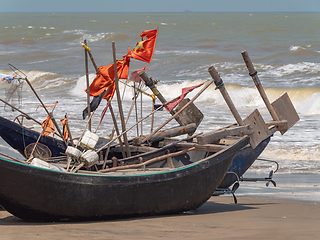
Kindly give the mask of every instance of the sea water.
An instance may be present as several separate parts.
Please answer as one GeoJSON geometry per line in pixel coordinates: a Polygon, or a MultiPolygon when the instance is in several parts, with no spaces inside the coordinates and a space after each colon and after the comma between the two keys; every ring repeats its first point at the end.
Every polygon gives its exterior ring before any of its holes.
{"type": "MultiPolygon", "coordinates": [[[[183,87],[191,86],[208,81],[210,77],[207,69],[212,65],[216,68],[224,82],[231,98],[243,119],[257,108],[266,122],[272,119],[255,86],[242,59],[241,51],[247,50],[270,102],[287,92],[301,120],[284,134],[275,133],[266,149],[259,158],[277,161],[280,166],[279,173],[319,173],[320,161],[320,59],[319,25],[320,13],[38,13],[34,14],[18,13],[0,13],[0,74],[16,75],[7,64],[10,63],[25,73],[45,105],[52,105],[58,100],[54,113],[55,119],[62,119],[67,112],[71,131],[74,137],[81,135],[86,123],[82,118],[82,112],[86,105],[86,86],[84,48],[80,45],[86,39],[98,66],[113,64],[112,41],[115,42],[117,60],[121,58],[141,40],[140,35],[141,31],[159,28],[155,51],[150,64],[131,59],[130,72],[137,70],[148,65],[147,74],[160,81],[157,86],[166,99],[170,100],[180,95],[183,87]]],[[[194,102],[205,116],[196,133],[217,129],[236,122],[218,90],[212,85],[194,102]]],[[[20,90],[20,100],[11,99],[20,109],[41,122],[46,118],[46,112],[41,108],[37,109],[39,103],[25,82],[20,90]]],[[[152,111],[152,98],[146,94],[137,99],[139,119],[152,111]]],[[[126,118],[132,103],[133,90],[120,82],[121,93],[125,90],[123,97],[123,107],[126,118]]],[[[97,130],[99,136],[109,136],[113,126],[111,117],[107,114],[97,130]]],[[[135,137],[137,133],[145,135],[150,133],[151,117],[135,128],[128,132],[129,137],[135,137]]],[[[267,171],[274,168],[273,164],[256,161],[250,171],[258,173],[267,171]]],[[[13,120],[19,113],[1,104],[0,115],[13,120]]],[[[92,128],[95,130],[100,120],[101,113],[106,104],[104,99],[93,117],[92,128]]],[[[155,113],[154,129],[171,115],[165,111],[155,113]]],[[[0,90],[3,100],[11,85],[5,81],[0,81],[0,90]]],[[[129,119],[127,127],[131,126],[137,121],[134,110],[129,119]]],[[[93,66],[89,61],[90,82],[96,77],[93,66]]],[[[24,122],[40,132],[41,128],[32,122],[24,122]]],[[[200,90],[196,89],[187,96],[191,98],[200,90]]],[[[117,112],[116,97],[111,103],[117,112]]],[[[170,121],[168,128],[177,125],[174,121],[170,121]]],[[[150,94],[149,90],[144,86],[143,90],[150,94]]],[[[6,150],[5,144],[1,144],[2,148],[6,150]]]]}

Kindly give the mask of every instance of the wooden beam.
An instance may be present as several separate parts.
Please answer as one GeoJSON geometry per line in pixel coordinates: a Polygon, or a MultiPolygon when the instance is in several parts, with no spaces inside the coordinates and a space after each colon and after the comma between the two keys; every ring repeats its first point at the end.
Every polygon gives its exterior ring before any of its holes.
{"type": "Polygon", "coordinates": [[[276,126],[274,127],[278,130],[276,131],[284,131],[288,130],[288,121],[286,120],[282,120],[280,121],[269,121],[265,122],[268,127],[272,126],[276,126]]]}
{"type": "Polygon", "coordinates": [[[196,124],[194,123],[192,123],[185,126],[181,126],[161,131],[160,131],[154,135],[148,140],[151,142],[156,142],[164,139],[165,138],[180,136],[180,135],[187,134],[191,132],[194,132],[196,128],[196,124]]]}
{"type": "Polygon", "coordinates": [[[228,136],[241,136],[253,134],[253,130],[251,126],[250,128],[250,125],[247,125],[243,126],[237,126],[220,130],[211,131],[197,137],[197,140],[199,144],[208,144],[215,143],[219,142],[219,140],[228,136]]]}
{"type": "Polygon", "coordinates": [[[211,144],[206,144],[202,145],[195,143],[178,143],[174,145],[178,148],[176,149],[188,149],[192,147],[196,148],[195,149],[195,151],[216,152],[218,152],[226,148],[226,146],[225,145],[211,144]]]}

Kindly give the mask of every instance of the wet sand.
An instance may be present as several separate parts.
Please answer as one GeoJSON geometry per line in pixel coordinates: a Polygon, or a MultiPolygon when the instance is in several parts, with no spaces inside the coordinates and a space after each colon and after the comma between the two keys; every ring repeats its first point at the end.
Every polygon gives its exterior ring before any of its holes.
{"type": "Polygon", "coordinates": [[[109,221],[87,222],[68,222],[44,223],[26,222],[15,217],[3,210],[0,211],[0,240],[17,239],[99,239],[260,239],[319,239],[320,233],[320,204],[313,202],[306,202],[278,199],[238,196],[238,204],[234,204],[232,196],[213,197],[197,210],[179,214],[139,218],[133,218],[109,221]]]}

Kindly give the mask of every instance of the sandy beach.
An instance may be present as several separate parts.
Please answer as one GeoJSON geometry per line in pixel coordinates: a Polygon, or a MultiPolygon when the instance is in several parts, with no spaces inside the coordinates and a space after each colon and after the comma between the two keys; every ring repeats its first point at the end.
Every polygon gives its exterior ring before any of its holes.
{"type": "Polygon", "coordinates": [[[234,204],[231,196],[221,196],[219,197],[212,197],[205,204],[195,211],[172,215],[157,216],[142,218],[133,218],[109,221],[85,222],[66,222],[46,223],[26,222],[13,216],[5,210],[0,210],[0,224],[1,240],[18,239],[262,239],[319,239],[320,229],[320,203],[275,199],[267,198],[238,196],[238,204],[234,204]]]}

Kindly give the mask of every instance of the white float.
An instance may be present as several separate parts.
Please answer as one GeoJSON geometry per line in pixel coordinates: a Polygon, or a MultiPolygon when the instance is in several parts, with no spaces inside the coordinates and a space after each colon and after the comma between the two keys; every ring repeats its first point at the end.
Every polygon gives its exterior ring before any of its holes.
{"type": "Polygon", "coordinates": [[[99,137],[98,135],[87,130],[83,136],[80,142],[80,147],[82,147],[84,149],[89,150],[93,149],[96,145],[99,139],[99,137]]]}

